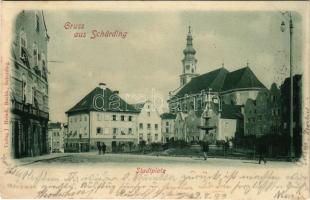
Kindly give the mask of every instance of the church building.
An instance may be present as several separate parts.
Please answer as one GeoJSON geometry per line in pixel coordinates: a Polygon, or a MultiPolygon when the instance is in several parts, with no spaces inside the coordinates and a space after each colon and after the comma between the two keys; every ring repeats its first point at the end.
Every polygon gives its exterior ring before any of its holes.
{"type": "MultiPolygon", "coordinates": [[[[234,71],[229,71],[222,66],[215,70],[199,75],[197,72],[197,60],[195,57],[196,51],[193,46],[193,38],[190,26],[188,31],[186,47],[183,52],[184,53],[184,57],[182,61],[182,72],[180,76],[180,87],[170,92],[168,102],[170,112],[176,114],[179,112],[188,113],[192,110],[196,112],[199,116],[201,118],[203,112],[208,108],[207,103],[219,104],[221,108],[229,108],[230,110],[238,110],[238,118],[232,113],[228,114],[234,119],[240,118],[239,112],[249,98],[254,99],[256,98],[259,91],[267,89],[258,79],[250,68],[248,63],[246,66],[234,71]],[[231,107],[238,106],[235,108],[231,107]]],[[[214,130],[220,138],[226,137],[224,133],[219,133],[218,130],[214,130]]],[[[205,126],[205,119],[200,119],[201,123],[201,127],[205,126]]],[[[192,136],[187,134],[187,137],[191,138],[195,138],[196,134],[192,136]]],[[[201,136],[206,132],[201,129],[201,136]]],[[[224,109],[219,112],[227,113],[224,109]]],[[[229,127],[228,121],[226,120],[227,127],[229,127]]],[[[215,129],[219,129],[216,125],[215,129]]],[[[231,132],[228,136],[232,136],[231,132]]],[[[215,138],[219,138],[216,135],[215,138]]]]}

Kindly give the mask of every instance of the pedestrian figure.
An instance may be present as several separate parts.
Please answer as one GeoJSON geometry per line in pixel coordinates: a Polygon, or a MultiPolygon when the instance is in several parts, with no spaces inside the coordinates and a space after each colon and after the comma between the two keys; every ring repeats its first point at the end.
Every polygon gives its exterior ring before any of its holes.
{"type": "Polygon", "coordinates": [[[262,162],[263,160],[265,165],[267,162],[265,158],[266,150],[266,146],[263,140],[261,139],[259,139],[258,142],[257,148],[257,152],[259,156],[259,164],[261,164],[261,160],[262,162]]]}
{"type": "Polygon", "coordinates": [[[100,156],[101,153],[101,149],[102,151],[101,146],[100,142],[97,142],[98,153],[100,156]]]}
{"type": "Polygon", "coordinates": [[[105,154],[106,148],[106,146],[104,142],[102,144],[102,153],[105,154]]]}
{"type": "Polygon", "coordinates": [[[207,160],[208,156],[209,155],[207,155],[209,150],[209,146],[206,135],[205,135],[202,142],[202,149],[204,156],[204,160],[207,160]]]}

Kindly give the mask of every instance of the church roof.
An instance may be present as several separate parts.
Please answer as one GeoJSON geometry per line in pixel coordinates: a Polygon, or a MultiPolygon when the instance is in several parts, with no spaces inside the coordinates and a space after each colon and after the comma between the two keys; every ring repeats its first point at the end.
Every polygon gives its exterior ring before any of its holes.
{"type": "Polygon", "coordinates": [[[129,104],[108,88],[107,87],[104,91],[104,104],[102,101],[102,97],[103,91],[100,87],[96,87],[74,106],[65,113],[69,114],[77,112],[102,111],[103,108],[105,110],[103,111],[118,112],[122,112],[139,113],[139,111],[129,104]]]}
{"type": "Polygon", "coordinates": [[[226,76],[225,81],[223,86],[222,91],[226,91],[231,90],[249,88],[266,88],[258,79],[249,67],[245,67],[232,72],[231,72],[226,76]]]}
{"type": "Polygon", "coordinates": [[[175,96],[181,97],[185,95],[186,94],[190,95],[191,94],[195,94],[200,93],[203,89],[207,92],[209,88],[212,88],[212,91],[219,92],[221,89],[223,85],[226,76],[229,72],[224,68],[219,68],[219,69],[203,74],[194,78],[188,83],[180,90],[178,92],[175,96]]]}
{"type": "Polygon", "coordinates": [[[243,89],[256,88],[266,88],[257,78],[248,66],[235,71],[230,72],[223,67],[201,75],[191,79],[191,81],[185,85],[176,93],[175,97],[182,97],[186,95],[195,94],[200,93],[203,89],[207,93],[210,87],[213,92],[223,92],[231,90],[243,89]]]}

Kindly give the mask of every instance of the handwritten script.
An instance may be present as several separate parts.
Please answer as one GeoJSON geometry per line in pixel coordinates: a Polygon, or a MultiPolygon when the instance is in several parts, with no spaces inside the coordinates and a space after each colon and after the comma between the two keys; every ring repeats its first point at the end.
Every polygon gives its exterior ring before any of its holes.
{"type": "Polygon", "coordinates": [[[290,172],[286,169],[285,175],[277,170],[267,169],[255,172],[247,173],[237,170],[194,170],[182,171],[185,173],[160,173],[156,174],[136,173],[134,168],[130,173],[127,169],[121,173],[122,170],[112,173],[109,169],[103,170],[81,170],[69,171],[65,169],[61,172],[53,172],[47,169],[35,169],[15,166],[8,168],[5,174],[9,178],[5,186],[7,190],[14,191],[18,189],[22,189],[37,198],[92,198],[96,197],[107,198],[158,198],[189,199],[229,199],[237,197],[243,197],[240,199],[247,199],[250,197],[260,198],[265,196],[271,199],[307,199],[307,190],[308,192],[307,177],[301,172],[290,172]]]}

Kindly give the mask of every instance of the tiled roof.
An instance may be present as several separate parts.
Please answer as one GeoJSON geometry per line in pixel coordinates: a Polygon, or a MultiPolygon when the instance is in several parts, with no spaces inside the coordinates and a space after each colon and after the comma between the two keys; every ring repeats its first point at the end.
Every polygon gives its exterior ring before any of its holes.
{"type": "Polygon", "coordinates": [[[125,112],[138,113],[139,111],[119,97],[116,93],[114,93],[108,88],[105,89],[104,94],[104,103],[103,105],[102,99],[103,89],[99,88],[101,87],[96,87],[80,101],[74,106],[66,112],[67,114],[76,112],[101,111],[104,109],[104,111],[117,112],[125,112]]]}
{"type": "Polygon", "coordinates": [[[212,91],[219,92],[221,89],[223,85],[226,76],[229,72],[224,68],[219,68],[219,69],[212,71],[196,77],[194,78],[179,91],[176,95],[176,96],[181,97],[185,95],[186,94],[190,95],[191,94],[195,94],[200,93],[203,89],[207,92],[209,88],[212,88],[212,91]]]}
{"type": "Polygon", "coordinates": [[[218,69],[201,75],[194,78],[187,84],[178,91],[175,96],[178,97],[182,97],[186,95],[195,94],[200,93],[203,89],[207,93],[210,87],[213,92],[223,92],[231,90],[239,89],[252,88],[266,88],[257,78],[248,66],[232,72],[227,71],[224,67],[218,69]]]}
{"type": "Polygon", "coordinates": [[[175,119],[176,117],[176,115],[172,113],[164,113],[160,115],[161,119],[175,119]]]}
{"type": "Polygon", "coordinates": [[[225,81],[223,86],[222,91],[226,91],[230,90],[248,88],[266,88],[257,78],[250,68],[249,67],[245,67],[238,70],[231,72],[226,76],[225,81]]]}

